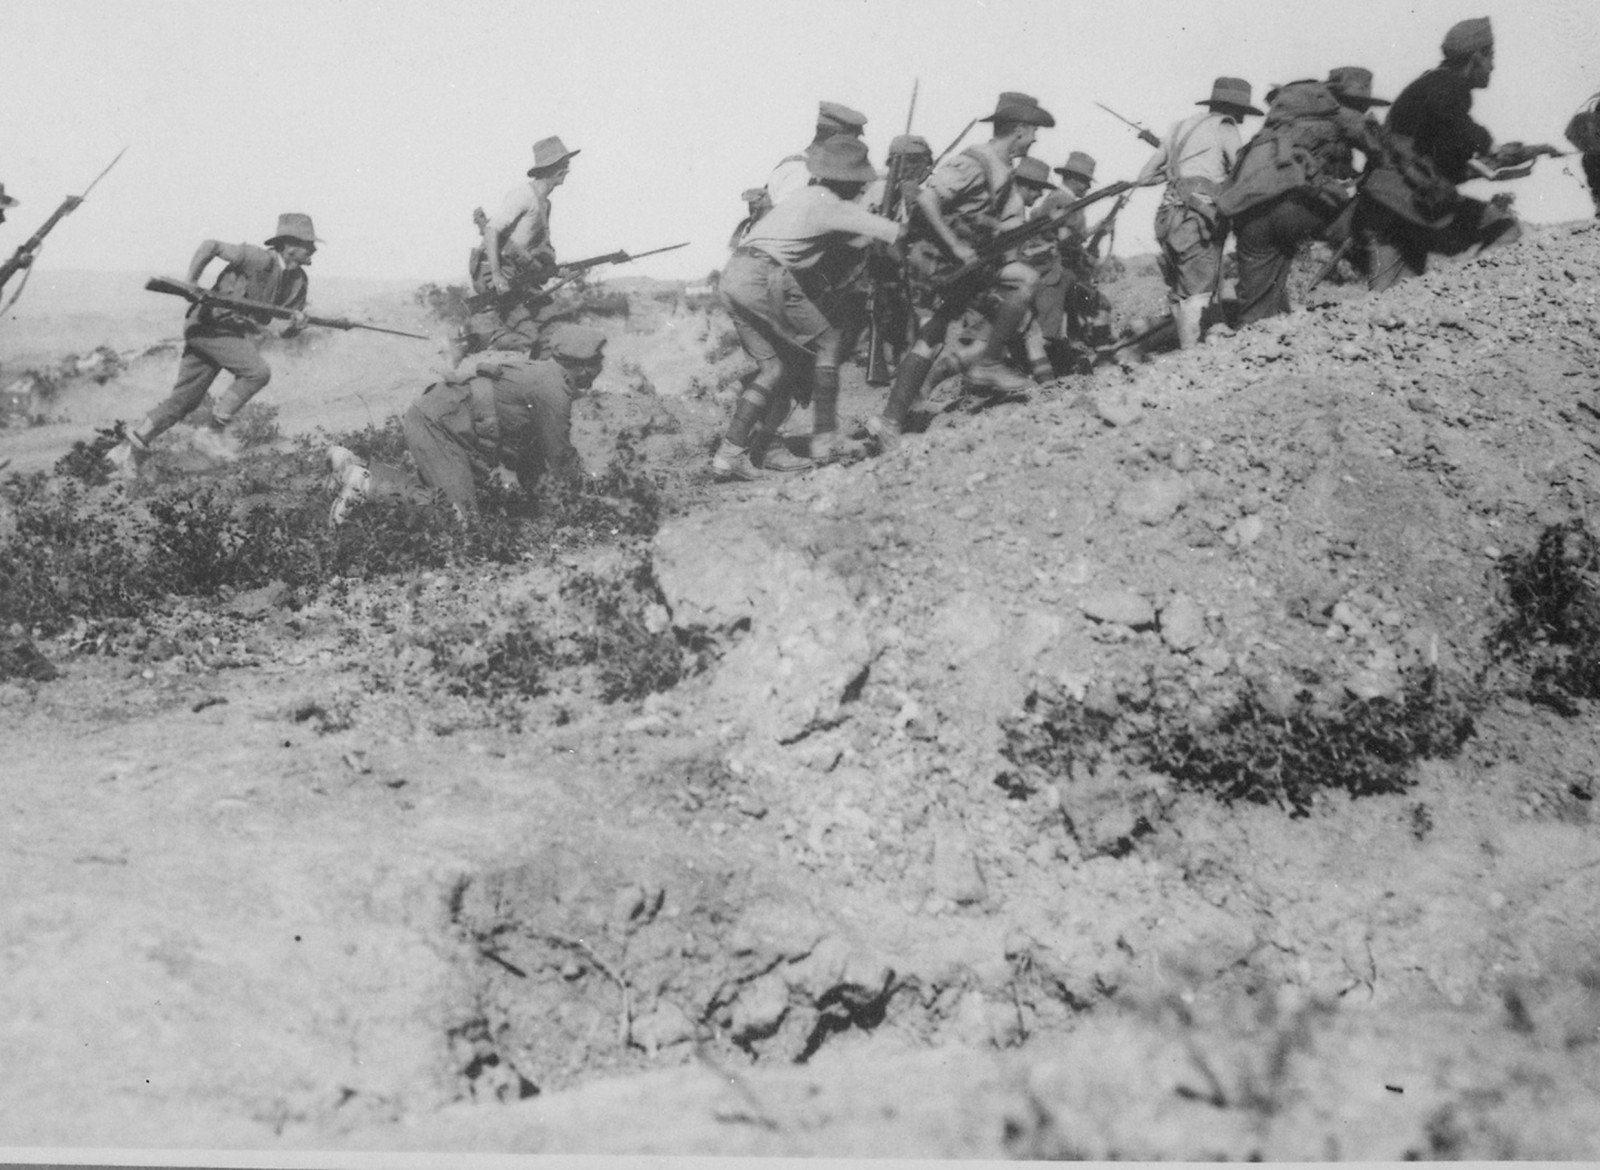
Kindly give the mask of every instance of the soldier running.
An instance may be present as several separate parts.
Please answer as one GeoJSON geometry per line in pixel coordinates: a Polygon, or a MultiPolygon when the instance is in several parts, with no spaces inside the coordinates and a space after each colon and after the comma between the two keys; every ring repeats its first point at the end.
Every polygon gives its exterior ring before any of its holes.
{"type": "Polygon", "coordinates": [[[718,293],[758,371],[741,393],[711,468],[720,479],[755,479],[768,470],[795,469],[839,458],[845,449],[838,432],[839,367],[862,325],[855,287],[863,239],[896,244],[905,230],[899,223],[871,213],[857,201],[865,185],[877,177],[863,142],[850,135],[838,135],[809,150],[805,161],[813,183],[778,203],[752,227],[723,270],[718,293]],[[795,398],[810,398],[813,414],[811,461],[796,460],[773,441],[795,398]]]}
{"type": "MultiPolygon", "coordinates": [[[[1014,180],[1013,164],[1028,154],[1040,128],[1054,127],[1056,121],[1030,94],[1002,92],[994,113],[981,120],[993,123],[992,139],[953,155],[935,169],[917,199],[920,218],[942,254],[945,273],[976,259],[978,247],[998,232],[1023,223],[1027,208],[1014,180]]],[[[968,389],[1002,395],[1023,393],[1033,385],[1031,380],[1006,366],[1004,358],[1026,322],[1039,273],[1019,257],[1006,257],[991,282],[967,281],[961,289],[948,289],[897,370],[883,413],[867,421],[868,429],[884,451],[897,446],[908,414],[945,343],[948,326],[982,295],[993,293],[987,312],[991,330],[975,363],[965,374],[968,389]]]]}
{"type": "MultiPolygon", "coordinates": [[[[0,183],[0,224],[6,221],[6,211],[19,205],[19,201],[5,193],[4,183],[0,183]]],[[[33,255],[25,252],[19,259],[21,267],[25,267],[32,263],[33,255]]],[[[0,279],[0,292],[3,292],[4,281],[0,279]]]]}
{"type": "Polygon", "coordinates": [[[551,236],[551,195],[567,179],[571,160],[580,150],[568,150],[557,135],[535,142],[527,181],[508,193],[497,212],[483,222],[480,239],[469,258],[469,273],[475,297],[490,302],[470,317],[461,338],[465,352],[496,349],[537,353],[543,333],[557,321],[550,299],[539,292],[559,271],[551,236]]]}
{"type": "MultiPolygon", "coordinates": [[[[222,459],[235,453],[224,432],[236,415],[271,379],[271,369],[259,350],[264,328],[271,317],[196,303],[188,312],[178,378],[171,394],[106,455],[120,475],[136,475],[152,441],[200,406],[213,382],[224,369],[234,376],[230,386],[213,407],[211,421],[197,433],[195,442],[203,451],[222,459]]],[[[306,326],[307,272],[318,243],[310,216],[302,213],[285,213],[279,217],[276,233],[261,247],[245,243],[231,244],[211,239],[203,241],[192,258],[186,275],[189,284],[197,284],[210,261],[221,258],[227,265],[212,290],[220,295],[269,303],[295,312],[279,335],[288,339],[306,326]]]]}
{"type": "Polygon", "coordinates": [[[1228,230],[1216,207],[1214,195],[1232,171],[1243,145],[1238,125],[1248,116],[1260,116],[1262,111],[1251,105],[1251,87],[1245,80],[1219,76],[1210,97],[1197,103],[1207,109],[1175,124],[1138,177],[1141,184],[1163,176],[1167,183],[1155,222],[1155,235],[1161,249],[1160,260],[1180,349],[1192,347],[1201,341],[1203,313],[1220,290],[1223,248],[1228,230]]]}
{"type": "Polygon", "coordinates": [[[580,480],[584,470],[571,441],[571,402],[590,387],[602,369],[605,335],[596,329],[571,323],[554,326],[547,341],[548,361],[506,353],[468,359],[454,373],[428,387],[402,416],[402,429],[416,472],[375,461],[365,465],[349,448],[330,446],[327,457],[341,488],[330,514],[330,524],[342,524],[352,506],[366,498],[391,497],[426,505],[442,494],[464,523],[478,516],[478,487],[503,466],[511,471],[525,491],[546,476],[559,481],[580,480]]]}

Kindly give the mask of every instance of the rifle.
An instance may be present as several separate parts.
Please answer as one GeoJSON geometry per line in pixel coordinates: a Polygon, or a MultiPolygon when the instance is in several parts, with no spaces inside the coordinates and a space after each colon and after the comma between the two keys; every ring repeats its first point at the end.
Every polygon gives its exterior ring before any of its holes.
{"type": "Polygon", "coordinates": [[[978,119],[973,118],[957,136],[934,160],[935,167],[957,148],[977,123],[978,119]]]}
{"type": "MultiPolygon", "coordinates": [[[[293,319],[296,311],[282,306],[222,295],[185,281],[161,277],[154,277],[146,281],[145,288],[150,291],[179,296],[195,304],[233,310],[237,312],[262,314],[278,319],[293,319]]],[[[413,333],[340,318],[306,316],[307,324],[343,330],[360,329],[430,341],[434,339],[428,335],[413,333]]]]}
{"type": "MultiPolygon", "coordinates": [[[[619,264],[686,247],[689,241],[633,254],[620,250],[560,265],[558,270],[562,275],[561,279],[535,293],[538,298],[548,300],[554,293],[592,268],[605,264],[619,264]]],[[[472,312],[476,313],[508,302],[527,298],[528,294],[514,290],[504,294],[490,290],[464,298],[465,305],[472,312]]]]}
{"type": "Polygon", "coordinates": [[[1015,248],[1035,237],[1057,229],[1073,213],[1108,198],[1117,197],[1139,186],[1137,180],[1125,180],[1111,184],[1056,209],[1049,214],[1029,221],[999,233],[977,250],[977,255],[946,277],[936,282],[942,292],[963,284],[998,263],[1003,263],[1005,256],[1015,248]]]}
{"type": "Polygon", "coordinates": [[[1568,154],[1548,144],[1526,145],[1519,142],[1509,142],[1501,145],[1488,156],[1471,158],[1468,164],[1473,173],[1471,177],[1482,178],[1492,181],[1504,181],[1524,177],[1531,173],[1535,161],[1540,157],[1560,158],[1568,154]]]}
{"type": "MultiPolygon", "coordinates": [[[[884,288],[886,281],[877,274],[869,274],[870,283],[866,309],[868,320],[866,383],[872,386],[888,385],[891,379],[889,348],[894,348],[892,319],[899,314],[894,313],[889,289],[884,288]]],[[[898,154],[889,164],[885,181],[884,202],[878,213],[887,218],[895,219],[899,208],[904,154],[898,154]]],[[[909,301],[903,262],[896,264],[898,275],[897,287],[892,292],[903,302],[909,301]]],[[[905,132],[909,136],[912,127],[920,79],[914,79],[905,132]]]]}
{"type": "MultiPolygon", "coordinates": [[[[125,146],[85,189],[81,196],[68,195],[39,229],[15,251],[11,258],[0,265],[0,289],[19,271],[29,265],[46,237],[63,218],[80,206],[100,181],[127,151],[125,146]]],[[[19,288],[9,304],[14,304],[23,289],[19,288]]]]}
{"type": "Polygon", "coordinates": [[[1137,132],[1138,137],[1154,148],[1159,149],[1162,145],[1160,138],[1142,124],[1133,121],[1119,114],[1105,105],[1096,101],[1094,104],[1137,132]]]}
{"type": "Polygon", "coordinates": [[[1133,195],[1133,188],[1131,187],[1120,195],[1110,211],[1099,223],[1084,243],[1084,253],[1092,260],[1098,260],[1098,250],[1103,240],[1114,231],[1116,219],[1133,195]]]}

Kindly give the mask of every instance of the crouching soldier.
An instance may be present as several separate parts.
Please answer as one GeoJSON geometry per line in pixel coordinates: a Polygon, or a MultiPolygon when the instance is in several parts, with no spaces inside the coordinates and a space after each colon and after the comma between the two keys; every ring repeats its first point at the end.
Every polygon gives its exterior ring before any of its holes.
{"type": "Polygon", "coordinates": [[[711,467],[721,479],[755,479],[765,470],[796,469],[810,464],[770,445],[796,397],[810,399],[813,413],[812,459],[821,463],[839,457],[842,448],[837,417],[840,366],[865,321],[858,280],[865,241],[899,242],[903,226],[870,212],[854,200],[877,175],[867,158],[867,147],[856,137],[840,134],[810,149],[805,160],[812,182],[781,201],[752,227],[723,270],[718,292],[747,353],[757,364],[757,372],[742,392],[711,467]]]}
{"type": "Polygon", "coordinates": [[[477,517],[477,488],[503,466],[513,473],[526,491],[542,477],[573,481],[584,473],[571,439],[571,402],[591,385],[602,368],[605,337],[598,329],[566,323],[552,330],[546,346],[551,360],[537,360],[510,353],[490,353],[466,360],[453,375],[428,387],[402,416],[402,427],[415,472],[376,462],[364,465],[347,447],[331,446],[327,456],[341,487],[329,519],[335,526],[343,521],[350,507],[361,499],[388,496],[425,504],[441,493],[464,522],[477,517]]]}
{"type": "MultiPolygon", "coordinates": [[[[219,458],[232,454],[223,432],[235,416],[271,379],[271,369],[259,351],[264,327],[271,317],[197,303],[189,309],[177,381],[169,397],[148,414],[106,457],[121,474],[135,474],[149,443],[199,407],[220,371],[229,370],[234,380],[213,409],[211,423],[197,434],[197,444],[219,458]]],[[[227,264],[212,290],[224,296],[267,303],[296,311],[280,335],[290,338],[304,328],[309,266],[317,241],[309,215],[288,212],[279,217],[277,232],[261,246],[204,240],[192,258],[186,276],[194,285],[214,258],[227,264]]]]}

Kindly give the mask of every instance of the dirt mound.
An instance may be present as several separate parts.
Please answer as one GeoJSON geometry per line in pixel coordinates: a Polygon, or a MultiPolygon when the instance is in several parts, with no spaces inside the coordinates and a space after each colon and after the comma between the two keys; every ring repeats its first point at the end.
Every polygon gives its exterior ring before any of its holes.
{"type": "MultiPolygon", "coordinates": [[[[1540,228],[1518,246],[1367,299],[1350,294],[1142,367],[1056,382],[1026,406],[944,414],[890,457],[742,487],[711,485],[703,465],[744,366],[720,316],[662,304],[610,322],[615,380],[574,409],[585,459],[622,458],[660,494],[647,524],[405,574],[324,581],[292,595],[195,598],[129,629],[73,624],[34,641],[62,678],[0,682],[5,750],[33,783],[7,787],[34,851],[13,861],[5,976],[28,1006],[10,1039],[28,1119],[9,1139],[198,1142],[599,1152],[1330,1158],[1594,1156],[1599,950],[1586,879],[1600,862],[1591,808],[1600,737],[1539,699],[1537,664],[1504,651],[1520,570],[1553,526],[1572,533],[1595,505],[1593,340],[1600,232],[1540,228]],[[84,984],[64,994],[55,972],[113,966],[166,1006],[113,1023],[115,995],[84,984]],[[86,1070],[59,1055],[88,1019],[104,1058],[86,1070]],[[141,890],[137,915],[113,927],[103,909],[141,890]],[[222,1038],[200,1064],[183,1064],[184,1046],[222,1038]],[[271,1038],[268,1061],[233,1056],[271,1038]]],[[[852,372],[846,416],[877,406],[852,372]]]]}

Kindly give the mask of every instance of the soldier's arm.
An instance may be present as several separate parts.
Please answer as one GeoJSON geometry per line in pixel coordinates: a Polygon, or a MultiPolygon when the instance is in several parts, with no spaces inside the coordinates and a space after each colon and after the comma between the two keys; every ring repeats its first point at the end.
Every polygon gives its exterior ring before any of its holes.
{"type": "Polygon", "coordinates": [[[975,250],[957,236],[944,218],[937,192],[930,188],[924,188],[917,197],[917,203],[927,222],[946,249],[962,263],[970,262],[976,255],[975,250]]]}
{"type": "Polygon", "coordinates": [[[230,264],[238,263],[244,258],[244,250],[242,245],[226,243],[212,239],[207,239],[200,244],[190,262],[187,275],[188,283],[197,283],[210,261],[219,258],[230,264]]]}
{"type": "Polygon", "coordinates": [[[519,220],[531,211],[533,192],[529,187],[520,187],[508,194],[497,212],[489,218],[483,230],[485,257],[491,277],[498,286],[507,282],[502,266],[501,239],[507,237],[519,220]]]}
{"type": "Polygon", "coordinates": [[[1168,155],[1168,144],[1173,140],[1174,136],[1170,134],[1167,141],[1151,155],[1135,180],[1138,185],[1143,185],[1154,182],[1159,176],[1165,175],[1167,167],[1168,155]]]}

